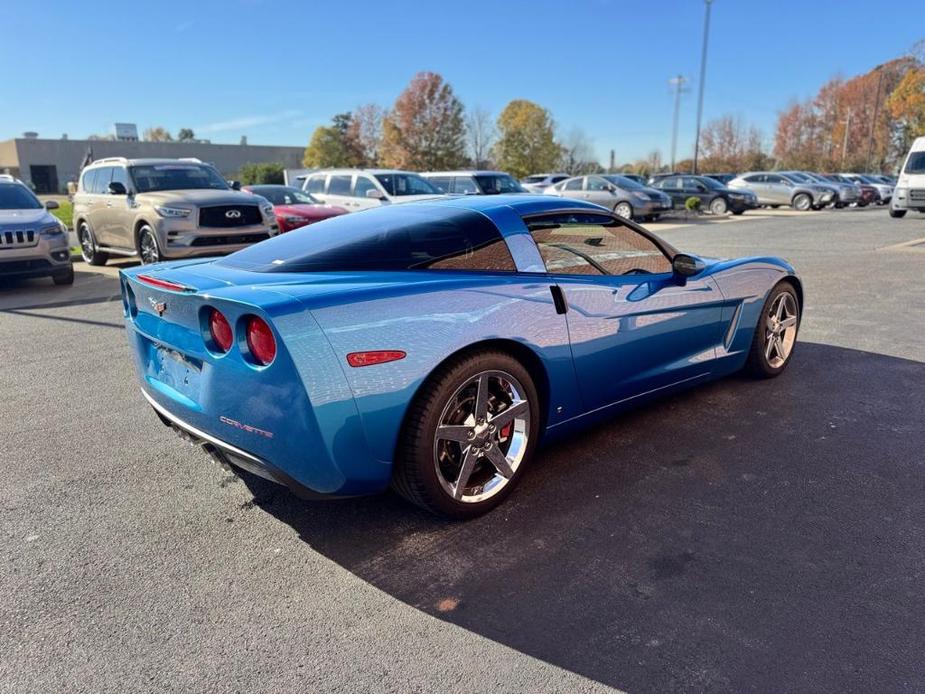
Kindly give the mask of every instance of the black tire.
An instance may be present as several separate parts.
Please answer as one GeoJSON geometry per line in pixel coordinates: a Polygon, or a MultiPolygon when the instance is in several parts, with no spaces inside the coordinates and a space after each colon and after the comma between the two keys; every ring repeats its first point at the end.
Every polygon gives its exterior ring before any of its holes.
{"type": "Polygon", "coordinates": [[[890,207],[889,212],[890,217],[895,218],[903,218],[906,214],[907,210],[897,210],[890,207]]]}
{"type": "Polygon", "coordinates": [[[813,201],[811,196],[806,193],[799,193],[792,198],[792,207],[797,210],[802,211],[809,211],[813,206],[813,201]]]}
{"type": "Polygon", "coordinates": [[[766,206],[772,209],[777,209],[781,207],[781,205],[777,204],[774,204],[766,206]]]}
{"type": "Polygon", "coordinates": [[[503,502],[511,492],[530,463],[542,426],[542,414],[539,397],[533,380],[526,368],[512,356],[504,352],[492,350],[465,354],[450,360],[435,371],[424,383],[411,406],[405,420],[397,449],[392,481],[393,489],[413,503],[435,514],[454,519],[468,519],[484,514],[503,502]],[[435,433],[445,409],[458,391],[469,380],[486,371],[501,371],[513,377],[522,385],[529,409],[529,426],[525,454],[508,482],[492,496],[482,501],[465,502],[456,499],[444,488],[438,475],[435,454],[435,433]]]}
{"type": "Polygon", "coordinates": [[[725,198],[719,197],[715,197],[710,203],[709,207],[711,214],[718,216],[724,215],[728,210],[728,203],[725,198]]]}
{"type": "Polygon", "coordinates": [[[745,211],[746,210],[734,210],[733,209],[732,214],[738,216],[742,215],[745,211]]]}
{"type": "Polygon", "coordinates": [[[142,264],[150,264],[160,262],[163,258],[161,250],[157,241],[156,235],[149,225],[145,224],[139,228],[137,235],[136,246],[139,258],[142,264]]]}
{"type": "Polygon", "coordinates": [[[77,234],[83,260],[88,264],[94,266],[100,266],[105,265],[109,258],[109,254],[98,250],[98,246],[96,242],[95,237],[86,222],[81,222],[78,228],[77,234]]]}
{"type": "Polygon", "coordinates": [[[68,269],[52,276],[55,285],[71,285],[74,283],[75,275],[73,264],[67,268],[68,269]]]}
{"type": "Polygon", "coordinates": [[[796,338],[801,323],[802,309],[795,287],[789,282],[784,281],[777,284],[770,292],[762,308],[755,331],[745,366],[745,372],[752,377],[764,379],[779,376],[786,368],[792,359],[796,344],[796,338]],[[797,319],[793,345],[782,364],[772,365],[767,356],[768,334],[767,323],[769,311],[775,304],[779,296],[786,293],[790,295],[796,308],[796,315],[797,319]]]}

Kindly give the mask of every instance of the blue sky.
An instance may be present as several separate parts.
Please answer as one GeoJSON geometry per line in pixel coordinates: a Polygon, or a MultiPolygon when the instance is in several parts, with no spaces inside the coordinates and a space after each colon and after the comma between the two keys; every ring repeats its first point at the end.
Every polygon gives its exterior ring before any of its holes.
{"type": "MultiPolygon", "coordinates": [[[[244,0],[129,3],[31,2],[0,1],[0,87],[4,96],[0,113],[0,141],[33,129],[45,138],[109,132],[115,120],[178,129],[185,126],[216,142],[236,142],[245,134],[251,143],[305,145],[313,128],[334,114],[371,100],[388,107],[415,72],[429,69],[445,76],[466,106],[481,106],[496,115],[511,98],[529,98],[550,109],[562,133],[581,127],[603,163],[613,147],[620,162],[642,157],[655,148],[668,158],[672,104],[668,78],[680,72],[692,81],[682,104],[679,158],[692,151],[703,12],[703,0],[624,2],[616,0],[536,0],[520,2],[299,2],[244,0]]],[[[714,0],[703,119],[732,112],[761,127],[770,141],[778,111],[792,99],[812,96],[822,82],[835,75],[851,76],[904,53],[925,34],[920,22],[905,22],[870,0],[714,0]]]]}

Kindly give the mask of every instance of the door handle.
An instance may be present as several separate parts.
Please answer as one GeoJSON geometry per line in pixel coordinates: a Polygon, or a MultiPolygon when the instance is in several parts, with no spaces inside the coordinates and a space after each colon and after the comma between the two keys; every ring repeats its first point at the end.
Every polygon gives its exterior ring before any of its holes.
{"type": "Polygon", "coordinates": [[[564,294],[558,285],[551,285],[550,289],[557,314],[565,314],[568,310],[568,306],[564,294]]]}

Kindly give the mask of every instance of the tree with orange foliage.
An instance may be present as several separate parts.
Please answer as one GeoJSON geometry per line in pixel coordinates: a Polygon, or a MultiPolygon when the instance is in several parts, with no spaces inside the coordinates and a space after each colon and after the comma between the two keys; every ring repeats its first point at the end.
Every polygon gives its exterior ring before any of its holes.
{"type": "Polygon", "coordinates": [[[887,102],[887,106],[900,131],[898,135],[902,149],[906,150],[911,145],[911,141],[916,137],[925,136],[925,68],[917,68],[908,71],[897,87],[890,95],[887,102]]]}
{"type": "Polygon", "coordinates": [[[382,166],[422,171],[458,168],[466,163],[466,131],[463,113],[463,105],[440,75],[430,72],[419,72],[397,99],[392,109],[384,118],[382,124],[382,138],[379,156],[382,166]]]}

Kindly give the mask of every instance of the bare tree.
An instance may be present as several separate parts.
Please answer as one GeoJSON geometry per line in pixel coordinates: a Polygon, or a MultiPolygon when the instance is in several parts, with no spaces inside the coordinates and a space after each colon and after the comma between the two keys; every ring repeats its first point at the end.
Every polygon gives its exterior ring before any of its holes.
{"type": "Polygon", "coordinates": [[[354,149],[357,157],[359,166],[370,167],[378,166],[379,160],[379,151],[382,138],[382,124],[385,113],[384,109],[376,104],[370,103],[357,107],[352,114],[349,126],[346,131],[346,136],[348,147],[354,149]]]}
{"type": "Polygon", "coordinates": [[[467,146],[475,168],[482,168],[483,164],[487,166],[491,149],[497,136],[497,131],[493,119],[488,111],[480,107],[476,107],[466,114],[465,122],[466,126],[467,146]]]}
{"type": "Polygon", "coordinates": [[[591,142],[582,129],[578,128],[572,128],[566,137],[560,139],[561,156],[559,167],[562,171],[571,175],[580,175],[600,171],[602,167],[596,160],[591,142]]]}

